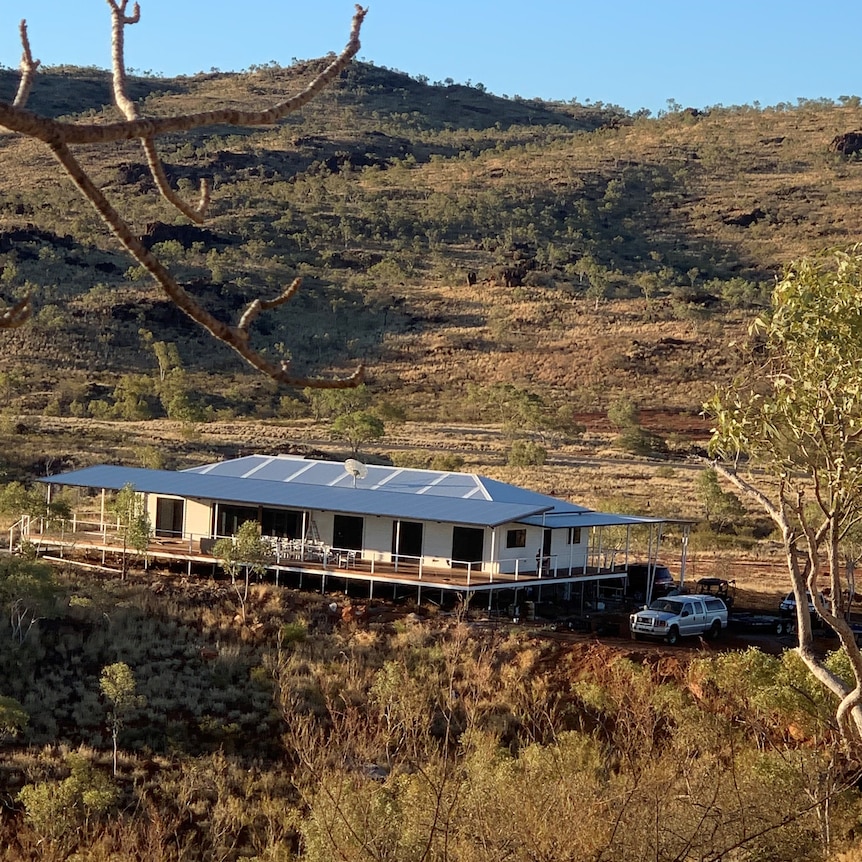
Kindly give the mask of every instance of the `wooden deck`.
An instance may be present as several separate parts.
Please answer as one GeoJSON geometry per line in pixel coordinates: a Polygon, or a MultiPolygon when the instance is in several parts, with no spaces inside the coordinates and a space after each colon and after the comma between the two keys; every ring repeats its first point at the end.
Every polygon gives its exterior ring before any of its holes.
{"type": "MultiPolygon", "coordinates": [[[[422,591],[428,589],[465,594],[488,593],[505,589],[537,588],[620,579],[625,573],[622,567],[607,570],[558,567],[549,571],[523,570],[516,574],[489,573],[478,567],[451,568],[420,565],[415,561],[392,562],[367,559],[334,551],[325,559],[273,559],[267,565],[267,571],[277,584],[317,587],[324,592],[342,581],[366,585],[370,598],[386,586],[407,588],[416,591],[421,599],[422,591]]],[[[72,535],[41,534],[27,537],[41,555],[74,563],[80,562],[107,567],[110,561],[118,564],[123,551],[121,539],[111,534],[79,532],[72,535]]],[[[220,563],[211,553],[200,549],[201,542],[162,538],[151,540],[145,556],[148,565],[185,566],[190,576],[194,572],[217,571],[220,563]]]]}

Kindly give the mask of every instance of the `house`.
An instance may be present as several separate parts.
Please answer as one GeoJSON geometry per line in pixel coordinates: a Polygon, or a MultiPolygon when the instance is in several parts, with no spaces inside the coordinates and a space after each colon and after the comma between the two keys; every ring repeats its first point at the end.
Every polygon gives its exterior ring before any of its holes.
{"type": "MultiPolygon", "coordinates": [[[[559,587],[571,598],[573,584],[605,582],[619,586],[625,575],[632,528],[647,528],[654,563],[664,520],[604,513],[475,474],[336,462],[285,455],[252,455],[179,471],[171,471],[101,465],[45,478],[45,484],[102,491],[100,518],[85,530],[76,520],[73,541],[77,549],[85,544],[81,534],[88,532],[104,555],[114,526],[106,515],[105,492],[130,486],[143,495],[155,536],[146,553],[156,559],[187,562],[190,574],[194,563],[212,562],[212,548],[217,538],[233,536],[244,521],[256,520],[273,548],[270,567],[277,577],[290,573],[330,577],[367,581],[371,592],[377,582],[473,593],[530,585],[559,587]]],[[[56,540],[40,535],[40,543],[60,547],[56,540]]]]}

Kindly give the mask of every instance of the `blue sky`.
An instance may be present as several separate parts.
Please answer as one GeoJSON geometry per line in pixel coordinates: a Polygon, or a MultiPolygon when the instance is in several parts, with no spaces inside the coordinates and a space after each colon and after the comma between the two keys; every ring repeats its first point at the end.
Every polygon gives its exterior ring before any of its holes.
{"type": "MultiPolygon", "coordinates": [[[[831,98],[862,93],[859,77],[853,74],[862,24],[862,5],[850,3],[829,11],[810,0],[651,0],[533,0],[527,3],[510,0],[367,0],[370,11],[363,30],[361,59],[431,79],[480,82],[497,95],[613,103],[633,111],[644,107],[654,112],[666,109],[670,98],[684,106],[795,103],[798,98],[831,98]]],[[[142,21],[127,31],[127,64],[133,68],[171,75],[218,69],[237,70],[272,60],[288,65],[292,58],[311,58],[342,49],[347,37],[354,4],[345,0],[316,0],[312,3],[275,0],[142,0],[142,21]]],[[[19,62],[18,21],[27,17],[34,54],[46,64],[109,65],[110,14],[105,0],[2,0],[0,7],[0,64],[13,68],[19,62]]]]}

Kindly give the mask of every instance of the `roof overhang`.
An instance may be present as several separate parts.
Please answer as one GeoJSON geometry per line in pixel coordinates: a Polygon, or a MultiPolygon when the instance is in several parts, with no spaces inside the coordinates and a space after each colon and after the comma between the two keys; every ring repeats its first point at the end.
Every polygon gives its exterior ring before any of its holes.
{"type": "Polygon", "coordinates": [[[661,518],[626,515],[593,511],[571,511],[557,512],[552,511],[524,518],[519,522],[533,526],[542,526],[550,529],[561,528],[591,528],[617,526],[633,526],[668,523],[667,519],[661,518]]]}

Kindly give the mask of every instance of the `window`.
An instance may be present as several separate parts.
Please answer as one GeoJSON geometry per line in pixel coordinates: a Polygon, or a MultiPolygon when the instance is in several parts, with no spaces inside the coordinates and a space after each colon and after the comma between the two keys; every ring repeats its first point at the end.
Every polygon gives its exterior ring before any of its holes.
{"type": "Polygon", "coordinates": [[[469,565],[481,564],[484,547],[484,533],[482,529],[457,526],[453,526],[453,534],[451,564],[452,568],[465,568],[469,565]]]}
{"type": "Polygon", "coordinates": [[[262,534],[266,536],[273,536],[285,538],[300,538],[302,530],[302,513],[298,511],[267,508],[263,508],[261,514],[262,534]]]}
{"type": "Polygon", "coordinates": [[[392,531],[392,554],[397,556],[416,557],[422,557],[423,537],[423,526],[422,522],[394,521],[392,531]]]}
{"type": "Polygon", "coordinates": [[[364,521],[362,517],[343,515],[334,515],[332,546],[340,549],[361,551],[364,521]]]}
{"type": "Polygon", "coordinates": [[[526,547],[526,529],[513,529],[507,531],[507,537],[506,548],[521,548],[526,547]]]}
{"type": "Polygon", "coordinates": [[[217,509],[216,528],[216,534],[221,537],[235,536],[243,522],[258,520],[258,509],[250,507],[226,505],[219,504],[217,509]]]}
{"type": "Polygon", "coordinates": [[[159,537],[173,537],[182,536],[183,532],[184,512],[185,500],[158,497],[156,501],[156,514],[155,535],[159,537]]]}
{"type": "Polygon", "coordinates": [[[579,545],[581,542],[581,528],[577,527],[568,527],[567,538],[566,544],[570,545],[579,545]]]}

